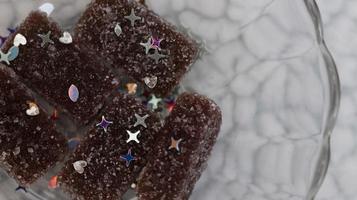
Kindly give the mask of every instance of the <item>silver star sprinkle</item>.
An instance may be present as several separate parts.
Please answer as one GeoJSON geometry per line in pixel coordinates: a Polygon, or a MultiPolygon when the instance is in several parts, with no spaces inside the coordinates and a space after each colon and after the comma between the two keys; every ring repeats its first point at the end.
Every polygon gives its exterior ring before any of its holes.
{"type": "Polygon", "coordinates": [[[165,58],[168,56],[159,53],[157,49],[155,49],[155,53],[153,54],[151,54],[147,57],[149,57],[154,60],[155,60],[155,63],[158,64],[160,60],[160,59],[165,58]]]}
{"type": "Polygon", "coordinates": [[[146,55],[147,54],[148,54],[150,50],[151,48],[152,50],[152,44],[151,39],[150,37],[146,43],[141,43],[139,44],[145,48],[146,55]]]}
{"type": "Polygon", "coordinates": [[[137,137],[140,132],[140,130],[134,133],[133,133],[130,131],[126,130],[127,134],[128,132],[129,138],[126,142],[129,143],[131,141],[135,141],[136,143],[140,143],[137,137]]]}
{"type": "Polygon", "coordinates": [[[52,44],[54,44],[53,40],[51,40],[50,35],[51,35],[51,31],[47,32],[47,34],[38,34],[38,35],[42,40],[41,47],[44,47],[47,43],[52,44]]]}
{"type": "Polygon", "coordinates": [[[120,36],[122,33],[122,29],[119,23],[117,23],[114,29],[115,34],[118,36],[120,36]]]}
{"type": "Polygon", "coordinates": [[[142,117],[139,115],[135,113],[136,121],[134,125],[134,127],[138,127],[136,126],[141,125],[146,128],[147,128],[147,126],[145,122],[145,121],[149,116],[147,113],[146,115],[142,117]]]}
{"type": "Polygon", "coordinates": [[[10,65],[9,58],[9,57],[11,53],[10,51],[7,53],[6,54],[1,51],[3,50],[0,50],[0,62],[4,62],[8,64],[9,65],[10,65]]]}
{"type": "Polygon", "coordinates": [[[136,16],[135,13],[134,9],[131,9],[131,11],[130,15],[126,16],[124,16],[125,18],[131,22],[131,26],[134,26],[135,25],[135,21],[140,20],[141,20],[141,17],[136,16]]]}

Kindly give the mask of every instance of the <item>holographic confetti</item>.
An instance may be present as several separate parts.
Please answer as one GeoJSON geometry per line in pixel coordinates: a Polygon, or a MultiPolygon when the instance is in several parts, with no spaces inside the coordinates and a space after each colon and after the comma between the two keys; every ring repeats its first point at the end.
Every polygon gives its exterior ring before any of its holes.
{"type": "Polygon", "coordinates": [[[146,43],[141,43],[139,44],[145,48],[145,52],[147,55],[152,47],[152,42],[150,37],[146,43]]]}
{"type": "Polygon", "coordinates": [[[60,42],[64,44],[71,44],[73,41],[71,34],[68,32],[63,32],[63,34],[59,39],[60,42]]]}
{"type": "Polygon", "coordinates": [[[119,23],[117,23],[114,29],[115,34],[119,37],[122,33],[122,29],[119,23]]]}
{"type": "Polygon", "coordinates": [[[158,107],[158,103],[160,103],[162,99],[160,98],[158,98],[154,95],[152,95],[152,97],[149,101],[148,103],[151,104],[153,110],[156,110],[158,107]]]}
{"type": "Polygon", "coordinates": [[[15,60],[18,56],[19,54],[19,47],[17,46],[13,46],[9,49],[9,53],[10,53],[8,57],[8,60],[11,61],[15,60]]]}
{"type": "Polygon", "coordinates": [[[135,83],[127,83],[126,85],[128,93],[129,94],[135,94],[137,90],[137,84],[135,83]]]}
{"type": "Polygon", "coordinates": [[[159,53],[158,49],[155,49],[155,50],[154,54],[152,54],[148,55],[148,57],[154,60],[156,64],[158,64],[160,60],[167,57],[168,56],[159,53]]]}
{"type": "Polygon", "coordinates": [[[54,44],[53,40],[51,40],[50,35],[51,35],[51,31],[50,31],[45,34],[38,34],[38,38],[39,36],[42,40],[41,47],[43,47],[47,44],[54,44]]]}
{"type": "Polygon", "coordinates": [[[107,132],[108,127],[111,123],[112,124],[114,123],[111,121],[107,121],[103,115],[102,117],[102,121],[99,123],[95,125],[98,126],[99,126],[104,129],[105,132],[107,132]]]}
{"type": "Polygon", "coordinates": [[[140,142],[137,137],[138,137],[138,135],[140,132],[140,130],[134,133],[130,132],[132,131],[126,130],[127,134],[128,132],[129,137],[127,141],[125,142],[128,143],[132,141],[135,141],[136,143],[140,143],[140,142]]]}
{"type": "Polygon", "coordinates": [[[6,53],[6,54],[1,51],[3,50],[0,50],[0,62],[4,62],[9,65],[10,65],[9,58],[9,57],[11,53],[11,52],[6,53]]]}
{"type": "Polygon", "coordinates": [[[137,160],[133,155],[132,157],[132,153],[131,149],[129,149],[126,155],[121,156],[120,158],[126,162],[126,166],[129,167],[131,162],[137,160]]]}
{"type": "Polygon", "coordinates": [[[50,189],[54,189],[58,187],[57,182],[58,184],[58,176],[52,176],[49,181],[48,184],[48,188],[50,189]]]}
{"type": "Polygon", "coordinates": [[[39,115],[40,111],[39,112],[39,108],[36,103],[32,102],[27,102],[29,106],[29,109],[26,110],[26,114],[29,116],[35,116],[39,115]]]}
{"type": "Polygon", "coordinates": [[[79,91],[77,87],[73,84],[69,87],[68,91],[68,95],[71,101],[73,102],[77,102],[77,101],[79,97],[79,91]]]}
{"type": "Polygon", "coordinates": [[[83,160],[80,160],[75,162],[74,161],[73,166],[76,172],[80,173],[78,174],[82,174],[84,173],[84,169],[87,165],[87,162],[83,160]]]}
{"type": "Polygon", "coordinates": [[[16,192],[22,190],[26,193],[27,193],[27,191],[26,187],[19,185],[15,190],[16,192]]]}
{"type": "Polygon", "coordinates": [[[19,33],[17,34],[16,35],[13,41],[13,45],[17,47],[19,47],[21,45],[25,45],[27,44],[27,40],[26,37],[19,33]]]}
{"type": "Polygon", "coordinates": [[[153,89],[157,84],[158,78],[156,76],[152,76],[150,77],[145,77],[144,80],[145,84],[151,89],[153,89]]]}
{"type": "Polygon", "coordinates": [[[151,40],[151,46],[157,49],[161,49],[161,46],[160,48],[161,45],[161,41],[162,43],[163,39],[160,39],[154,38],[152,35],[151,40]]]}
{"type": "Polygon", "coordinates": [[[68,148],[71,150],[75,150],[75,149],[78,145],[80,142],[80,138],[71,138],[68,142],[68,148]]]}
{"type": "Polygon", "coordinates": [[[175,140],[172,136],[171,138],[171,144],[169,148],[169,151],[171,149],[175,149],[179,152],[180,152],[180,148],[179,145],[182,140],[183,139],[175,140]]]}
{"type": "Polygon", "coordinates": [[[134,125],[134,127],[136,127],[140,125],[141,125],[146,128],[147,128],[147,126],[145,122],[145,121],[149,116],[147,113],[146,115],[142,117],[139,115],[135,113],[136,121],[134,125]]]}
{"type": "Polygon", "coordinates": [[[50,3],[45,3],[41,5],[38,9],[41,11],[46,13],[48,17],[51,13],[52,13],[54,9],[54,5],[50,3]]]}
{"type": "Polygon", "coordinates": [[[132,28],[135,24],[135,21],[140,20],[141,20],[141,17],[136,16],[135,13],[134,9],[131,9],[131,11],[130,15],[123,17],[125,18],[131,22],[131,23],[132,28]]]}

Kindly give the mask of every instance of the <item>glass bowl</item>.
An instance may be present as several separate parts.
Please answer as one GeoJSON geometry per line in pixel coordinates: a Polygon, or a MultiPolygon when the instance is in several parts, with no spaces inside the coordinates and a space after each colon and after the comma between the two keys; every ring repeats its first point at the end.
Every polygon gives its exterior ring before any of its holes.
{"type": "MultiPolygon", "coordinates": [[[[208,96],[218,103],[223,113],[223,124],[220,135],[209,160],[208,166],[197,184],[191,197],[192,200],[256,200],[271,199],[278,200],[313,199],[317,192],[325,176],[329,161],[329,139],[334,126],[339,105],[340,89],[338,76],[335,64],[324,42],[319,12],[315,0],[257,0],[253,1],[239,0],[147,0],[147,6],[199,41],[203,50],[200,57],[182,83],[184,90],[197,92],[208,96]]],[[[45,2],[52,2],[56,7],[51,15],[65,30],[71,30],[90,0],[52,0],[48,1],[36,0],[2,0],[0,4],[0,35],[7,35],[6,28],[12,28],[19,24],[31,10],[36,9],[45,2]]],[[[27,191],[15,191],[17,184],[1,170],[0,175],[0,200],[35,199],[69,199],[58,189],[48,189],[47,184],[51,176],[51,172],[31,186],[27,191]]],[[[130,193],[124,199],[135,199],[134,194],[130,193]]]]}

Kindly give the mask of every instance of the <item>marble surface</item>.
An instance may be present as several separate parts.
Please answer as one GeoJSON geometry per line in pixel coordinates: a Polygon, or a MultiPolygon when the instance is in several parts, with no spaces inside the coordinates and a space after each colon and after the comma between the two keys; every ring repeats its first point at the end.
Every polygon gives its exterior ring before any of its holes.
{"type": "MultiPolygon", "coordinates": [[[[204,42],[208,53],[196,63],[193,69],[185,79],[183,85],[189,90],[194,90],[212,97],[221,107],[223,112],[223,125],[221,134],[208,165],[192,196],[192,200],[214,200],[218,199],[231,200],[287,200],[304,199],[314,175],[314,171],[322,142],[321,127],[324,121],[325,107],[328,103],[327,97],[328,90],[326,72],[316,40],[314,27],[302,1],[292,0],[258,0],[254,1],[238,0],[148,0],[149,7],[185,31],[189,30],[191,35],[204,42]]],[[[354,25],[354,9],[357,4],[347,0],[336,0],[332,2],[319,1],[326,26],[327,42],[336,58],[342,79],[343,89],[342,107],[339,122],[332,138],[332,162],[326,181],[317,199],[330,200],[357,199],[357,193],[353,186],[357,183],[357,173],[354,168],[357,163],[357,154],[354,150],[357,141],[353,134],[355,109],[354,98],[355,85],[353,81],[355,71],[353,54],[350,50],[357,41],[353,41],[354,25]]],[[[6,35],[6,27],[12,27],[20,23],[32,9],[36,8],[46,1],[40,0],[0,0],[0,35],[6,35]]],[[[22,192],[14,193],[15,184],[0,173],[0,200],[35,199],[63,199],[63,196],[55,197],[57,193],[46,189],[46,179],[42,179],[31,188],[27,194],[22,192]]],[[[53,0],[56,9],[52,15],[64,28],[69,31],[89,0],[53,0]]]]}

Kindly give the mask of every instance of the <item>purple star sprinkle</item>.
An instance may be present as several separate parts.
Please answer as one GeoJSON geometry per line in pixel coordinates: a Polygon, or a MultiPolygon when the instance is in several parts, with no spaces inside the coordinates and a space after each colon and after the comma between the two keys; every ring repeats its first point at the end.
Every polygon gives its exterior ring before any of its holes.
{"type": "Polygon", "coordinates": [[[104,129],[105,132],[107,132],[108,127],[110,124],[114,124],[113,123],[112,121],[107,121],[103,115],[102,117],[102,121],[95,126],[99,126],[104,129]]]}
{"type": "Polygon", "coordinates": [[[131,149],[129,149],[126,155],[121,156],[120,158],[125,161],[126,161],[126,166],[129,167],[131,162],[135,160],[137,160],[133,155],[132,157],[131,149]]]}
{"type": "Polygon", "coordinates": [[[151,43],[152,47],[159,49],[160,49],[161,41],[162,43],[163,39],[159,39],[152,36],[151,39],[151,43]]]}

